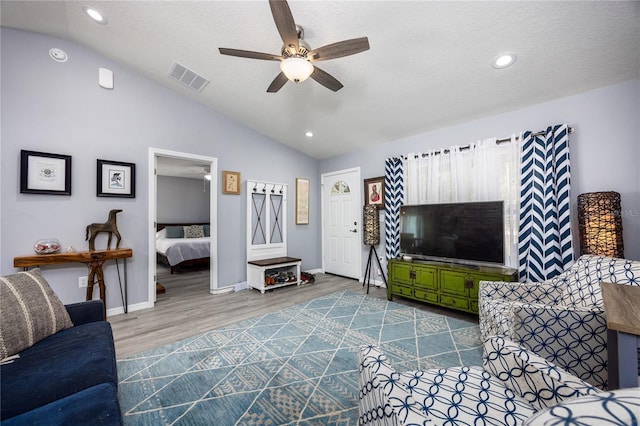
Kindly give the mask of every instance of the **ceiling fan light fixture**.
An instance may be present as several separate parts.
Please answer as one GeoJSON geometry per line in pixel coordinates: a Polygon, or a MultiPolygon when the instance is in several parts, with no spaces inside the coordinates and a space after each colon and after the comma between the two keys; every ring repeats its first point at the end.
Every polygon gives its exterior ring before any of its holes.
{"type": "Polygon", "coordinates": [[[310,62],[305,59],[298,57],[290,57],[283,60],[280,65],[281,70],[286,76],[290,80],[297,83],[304,81],[313,73],[314,67],[310,62]]]}

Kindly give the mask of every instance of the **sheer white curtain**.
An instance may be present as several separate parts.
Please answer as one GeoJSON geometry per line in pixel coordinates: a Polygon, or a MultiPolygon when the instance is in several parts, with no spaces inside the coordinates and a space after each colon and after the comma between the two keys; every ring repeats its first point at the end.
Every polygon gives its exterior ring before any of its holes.
{"type": "Polygon", "coordinates": [[[505,265],[513,267],[518,267],[518,229],[520,173],[519,160],[520,146],[518,138],[513,134],[509,143],[497,144],[495,138],[486,139],[470,145],[469,149],[462,149],[458,146],[451,147],[447,150],[430,151],[423,154],[409,154],[406,162],[404,179],[405,185],[405,205],[445,202],[486,201],[504,200],[505,218],[505,265]]]}

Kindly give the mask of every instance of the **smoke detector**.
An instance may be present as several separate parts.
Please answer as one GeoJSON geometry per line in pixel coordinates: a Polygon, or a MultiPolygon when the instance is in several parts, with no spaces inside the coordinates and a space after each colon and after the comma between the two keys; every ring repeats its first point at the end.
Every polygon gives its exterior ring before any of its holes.
{"type": "Polygon", "coordinates": [[[54,60],[58,62],[65,62],[68,60],[68,56],[66,52],[61,49],[57,48],[51,48],[49,51],[49,56],[54,60]]]}

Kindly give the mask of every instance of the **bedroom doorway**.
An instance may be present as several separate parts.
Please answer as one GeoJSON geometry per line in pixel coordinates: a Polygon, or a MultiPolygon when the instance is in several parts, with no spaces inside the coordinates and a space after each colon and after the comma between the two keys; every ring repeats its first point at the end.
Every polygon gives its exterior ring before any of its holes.
{"type": "MultiPolygon", "coordinates": [[[[149,232],[148,251],[149,255],[148,270],[148,302],[150,306],[154,306],[156,299],[156,278],[158,274],[158,267],[156,257],[156,230],[158,223],[158,171],[159,163],[164,168],[167,164],[183,168],[179,173],[184,173],[185,177],[191,174],[200,174],[203,186],[209,185],[209,198],[203,202],[208,203],[208,218],[202,222],[217,224],[217,195],[218,171],[217,158],[193,154],[153,148],[149,148],[149,187],[148,226],[149,232]],[[207,174],[210,180],[204,179],[207,174]]],[[[217,226],[209,226],[210,239],[209,244],[209,293],[214,294],[219,293],[218,284],[217,239],[217,226]]]]}

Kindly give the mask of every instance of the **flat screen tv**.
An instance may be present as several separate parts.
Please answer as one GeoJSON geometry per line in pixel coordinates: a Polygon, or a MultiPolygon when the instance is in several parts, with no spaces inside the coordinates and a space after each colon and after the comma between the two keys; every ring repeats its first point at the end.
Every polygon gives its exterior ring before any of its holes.
{"type": "Polygon", "coordinates": [[[486,202],[445,203],[402,206],[400,212],[400,250],[402,255],[427,259],[458,261],[468,261],[504,264],[504,221],[502,201],[486,202]]]}

